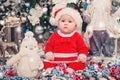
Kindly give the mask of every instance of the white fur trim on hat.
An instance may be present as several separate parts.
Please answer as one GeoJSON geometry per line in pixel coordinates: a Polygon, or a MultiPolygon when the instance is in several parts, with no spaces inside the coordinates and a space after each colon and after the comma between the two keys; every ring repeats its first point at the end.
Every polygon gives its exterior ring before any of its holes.
{"type": "Polygon", "coordinates": [[[56,11],[58,10],[66,7],[66,4],[62,3],[63,4],[56,4],[53,8],[51,14],[50,21],[48,21],[52,24],[50,25],[57,26],[57,22],[54,17],[56,11]]]}
{"type": "MultiPolygon", "coordinates": [[[[59,26],[58,25],[58,21],[62,15],[66,14],[70,16],[74,19],[76,23],[78,28],[80,28],[81,31],[82,23],[82,19],[79,12],[76,10],[72,8],[69,8],[65,7],[67,8],[62,8],[61,10],[57,12],[57,13],[56,15],[54,11],[54,17],[55,15],[54,20],[50,20],[50,23],[53,25],[59,26]],[[53,23],[51,23],[51,22],[52,22],[53,23]]],[[[59,10],[59,9],[58,8],[58,10],[59,10]]]]}

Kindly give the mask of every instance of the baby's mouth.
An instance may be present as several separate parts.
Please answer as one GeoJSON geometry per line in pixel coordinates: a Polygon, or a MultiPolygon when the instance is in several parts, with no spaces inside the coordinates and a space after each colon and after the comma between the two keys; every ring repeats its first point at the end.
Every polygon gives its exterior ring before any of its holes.
{"type": "Polygon", "coordinates": [[[66,28],[68,27],[63,27],[66,28]]]}

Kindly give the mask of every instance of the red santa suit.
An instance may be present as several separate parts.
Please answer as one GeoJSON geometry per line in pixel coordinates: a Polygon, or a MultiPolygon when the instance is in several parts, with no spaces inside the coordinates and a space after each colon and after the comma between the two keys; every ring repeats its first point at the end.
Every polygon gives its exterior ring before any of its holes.
{"type": "MultiPolygon", "coordinates": [[[[53,54],[55,58],[54,57],[54,61],[59,61],[66,62],[73,61],[73,62],[69,63],[68,63],[68,67],[71,68],[76,71],[77,70],[81,70],[85,68],[85,63],[79,62],[74,62],[76,60],[77,60],[78,56],[81,54],[83,54],[87,56],[88,52],[88,48],[84,42],[81,35],[77,32],[74,32],[70,34],[62,34],[59,30],[55,32],[50,36],[50,37],[46,44],[45,48],[45,52],[46,56],[48,54],[53,54]]],[[[51,68],[56,66],[56,63],[48,62],[49,61],[44,61],[44,69],[51,68]]]]}

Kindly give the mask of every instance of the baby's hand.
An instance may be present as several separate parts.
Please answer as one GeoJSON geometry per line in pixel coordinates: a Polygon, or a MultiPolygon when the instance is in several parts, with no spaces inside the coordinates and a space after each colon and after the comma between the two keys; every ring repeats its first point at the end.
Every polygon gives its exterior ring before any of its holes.
{"type": "Polygon", "coordinates": [[[86,62],[87,58],[88,57],[84,54],[80,54],[78,57],[78,61],[80,61],[84,63],[86,62]]]}
{"type": "Polygon", "coordinates": [[[54,60],[54,56],[53,53],[48,53],[45,55],[45,59],[50,60],[54,60]]]}

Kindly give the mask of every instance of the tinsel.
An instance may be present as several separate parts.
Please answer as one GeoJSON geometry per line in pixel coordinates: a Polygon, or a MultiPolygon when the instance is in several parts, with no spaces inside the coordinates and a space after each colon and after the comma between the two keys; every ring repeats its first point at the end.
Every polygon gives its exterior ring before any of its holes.
{"type": "MultiPolygon", "coordinates": [[[[117,63],[116,62],[115,60],[113,61],[108,62],[105,66],[105,63],[104,66],[102,61],[96,62],[92,60],[88,60],[87,63],[87,65],[85,69],[84,70],[80,70],[72,73],[67,72],[66,67],[67,69],[67,65],[63,63],[59,64],[54,68],[50,70],[46,71],[45,72],[44,70],[39,73],[41,74],[41,77],[38,78],[38,80],[50,80],[54,78],[56,79],[69,80],[89,80],[91,78],[95,78],[96,80],[100,80],[98,79],[103,78],[109,80],[119,80],[120,78],[120,65],[117,61],[117,63]],[[43,73],[44,72],[44,75],[42,74],[41,73],[43,73]]],[[[7,80],[5,79],[12,80],[33,80],[33,79],[20,76],[19,77],[16,73],[15,67],[14,66],[8,67],[4,65],[1,65],[0,74],[0,78],[2,78],[2,80],[7,80]]],[[[120,58],[116,58],[116,60],[119,61],[120,61],[120,58]]],[[[37,80],[36,78],[35,80],[37,80]]]]}

